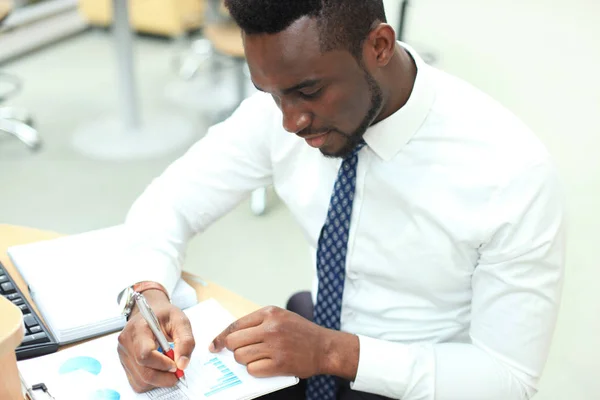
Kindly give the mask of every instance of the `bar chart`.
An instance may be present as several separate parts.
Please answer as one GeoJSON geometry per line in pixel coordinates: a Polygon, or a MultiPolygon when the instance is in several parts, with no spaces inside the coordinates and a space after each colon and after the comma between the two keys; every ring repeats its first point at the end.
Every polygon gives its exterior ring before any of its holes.
{"type": "Polygon", "coordinates": [[[213,357],[204,363],[202,372],[204,375],[207,382],[211,382],[204,393],[203,393],[205,397],[209,397],[235,386],[242,384],[242,382],[237,375],[233,372],[217,357],[213,357]]]}

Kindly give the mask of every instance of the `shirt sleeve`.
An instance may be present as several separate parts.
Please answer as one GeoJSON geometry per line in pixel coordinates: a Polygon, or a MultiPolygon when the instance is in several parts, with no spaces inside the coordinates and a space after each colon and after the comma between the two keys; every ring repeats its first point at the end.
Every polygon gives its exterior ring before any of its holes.
{"type": "Polygon", "coordinates": [[[197,143],[183,156],[167,168],[165,172],[151,183],[133,205],[126,218],[125,228],[135,244],[129,254],[129,283],[147,280],[159,282],[171,293],[179,279],[187,245],[192,236],[203,231],[212,223],[235,207],[255,189],[270,185],[272,173],[269,143],[274,124],[272,109],[276,108],[270,96],[258,93],[243,102],[229,119],[210,128],[206,136],[197,143]]]}
{"type": "Polygon", "coordinates": [[[523,400],[531,398],[537,391],[539,382],[548,354],[557,318],[562,288],[565,249],[563,196],[555,171],[550,162],[544,161],[526,169],[498,189],[490,203],[488,215],[491,230],[486,241],[479,249],[480,258],[472,276],[472,314],[469,343],[411,344],[393,343],[360,336],[360,354],[358,372],[352,389],[404,400],[523,400]]]}

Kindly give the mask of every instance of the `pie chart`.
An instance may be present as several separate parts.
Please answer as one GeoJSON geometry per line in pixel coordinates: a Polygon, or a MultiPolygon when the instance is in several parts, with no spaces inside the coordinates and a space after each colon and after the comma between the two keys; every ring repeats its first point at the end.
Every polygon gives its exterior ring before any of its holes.
{"type": "Polygon", "coordinates": [[[78,371],[84,371],[89,373],[93,375],[98,375],[102,368],[101,363],[93,357],[79,356],[81,357],[77,357],[71,358],[66,361],[60,366],[59,373],[61,375],[70,373],[78,371]]]}
{"type": "MultiPolygon", "coordinates": [[[[86,377],[86,372],[93,381],[97,380],[102,368],[102,364],[96,358],[85,356],[78,356],[67,359],[59,368],[59,374],[65,376],[73,375],[67,379],[75,379],[79,380],[86,377]],[[84,375],[76,375],[82,373],[83,371],[84,375]]],[[[100,389],[96,388],[102,387],[100,381],[98,381],[99,385],[92,389],[81,399],[90,400],[120,400],[121,398],[120,393],[114,390],[104,388],[100,389]]]]}
{"type": "Polygon", "coordinates": [[[113,390],[109,389],[103,389],[95,392],[91,395],[90,400],[120,400],[120,396],[119,393],[113,390]]]}

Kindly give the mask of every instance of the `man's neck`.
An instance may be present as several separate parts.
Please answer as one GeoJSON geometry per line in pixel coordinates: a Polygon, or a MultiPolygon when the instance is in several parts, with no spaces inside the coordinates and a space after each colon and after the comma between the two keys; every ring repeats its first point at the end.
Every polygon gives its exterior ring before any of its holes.
{"type": "Polygon", "coordinates": [[[415,62],[410,54],[403,48],[397,44],[395,54],[389,65],[389,75],[384,87],[382,88],[385,94],[386,100],[381,112],[376,120],[378,122],[387,118],[403,107],[408,101],[411,95],[415,83],[417,72],[417,68],[415,62]]]}

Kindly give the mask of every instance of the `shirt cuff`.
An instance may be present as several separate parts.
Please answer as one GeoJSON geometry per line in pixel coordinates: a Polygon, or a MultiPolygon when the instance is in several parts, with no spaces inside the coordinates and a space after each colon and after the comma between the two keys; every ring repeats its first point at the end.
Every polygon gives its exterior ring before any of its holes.
{"type": "Polygon", "coordinates": [[[420,347],[376,339],[358,335],[360,346],[358,370],[355,381],[349,385],[353,390],[375,394],[396,399],[404,399],[407,393],[411,392],[416,384],[428,375],[433,378],[434,368],[434,356],[426,357],[426,360],[420,359],[420,347]]]}

